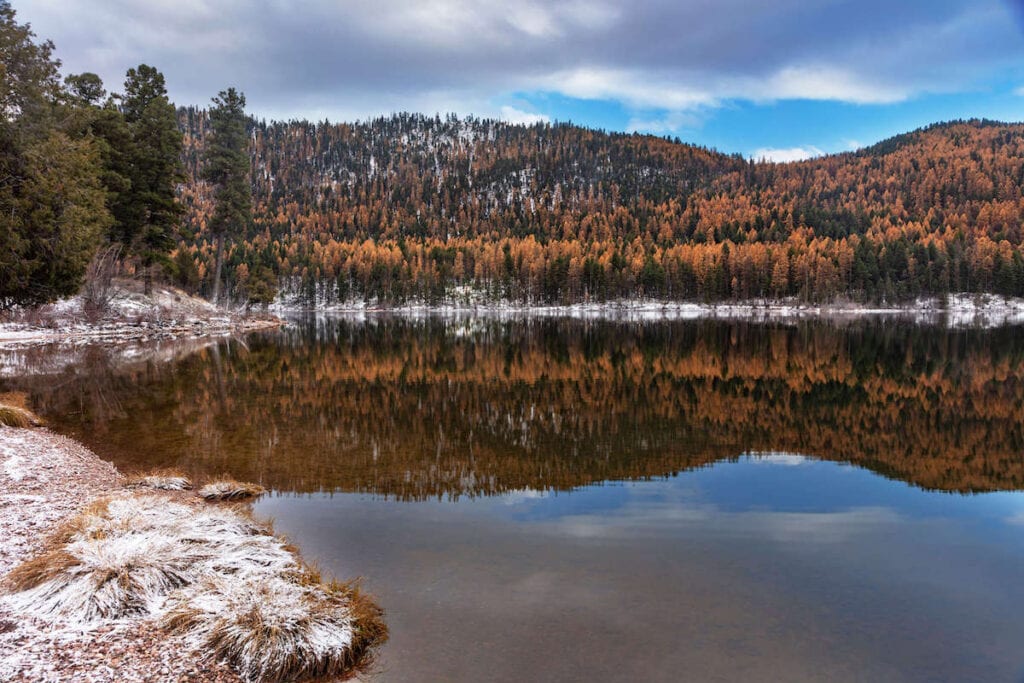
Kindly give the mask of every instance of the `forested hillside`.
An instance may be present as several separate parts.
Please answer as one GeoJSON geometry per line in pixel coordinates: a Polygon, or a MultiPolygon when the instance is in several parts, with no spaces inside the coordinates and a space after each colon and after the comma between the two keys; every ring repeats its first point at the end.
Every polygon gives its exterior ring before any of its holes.
{"type": "MultiPolygon", "coordinates": [[[[227,273],[236,297],[272,279],[299,294],[329,301],[359,298],[394,304],[414,298],[437,301],[471,289],[490,298],[534,302],[575,302],[630,297],[712,300],[794,296],[809,300],[903,300],[924,294],[971,291],[1024,295],[1024,259],[1021,252],[1024,215],[1024,125],[977,121],[940,124],[887,140],[861,151],[787,164],[759,163],[662,138],[595,131],[566,124],[519,126],[493,121],[400,114],[359,124],[250,123],[254,222],[230,252],[227,273]]],[[[181,193],[187,213],[184,246],[176,256],[180,280],[193,288],[208,287],[213,245],[205,229],[212,204],[210,190],[199,180],[209,118],[204,110],[179,109],[189,181],[181,193]]]]}

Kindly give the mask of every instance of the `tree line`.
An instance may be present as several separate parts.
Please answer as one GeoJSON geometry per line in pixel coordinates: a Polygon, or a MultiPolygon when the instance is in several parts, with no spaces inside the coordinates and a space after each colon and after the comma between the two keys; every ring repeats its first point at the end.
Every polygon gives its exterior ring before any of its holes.
{"type": "Polygon", "coordinates": [[[861,151],[784,164],[757,162],[664,138],[587,129],[565,123],[519,126],[488,119],[399,114],[351,124],[258,121],[245,116],[245,96],[230,87],[214,98],[209,109],[173,107],[161,72],[145,64],[128,70],[122,92],[109,94],[95,73],[61,77],[51,42],[37,40],[5,0],[0,0],[0,47],[5,55],[0,92],[0,307],[38,304],[77,292],[92,259],[113,254],[118,272],[152,282],[157,276],[220,302],[270,303],[280,289],[312,304],[359,300],[381,304],[467,298],[539,303],[601,301],[633,297],[710,301],[790,296],[809,301],[900,301],[955,292],[989,292],[1024,297],[1024,125],[972,120],[940,124],[892,138],[861,151]]]}
{"type": "MultiPolygon", "coordinates": [[[[176,272],[172,255],[179,246],[184,208],[177,196],[184,180],[183,141],[174,105],[169,101],[164,77],[156,68],[143,64],[127,71],[122,92],[108,94],[100,77],[93,73],[72,74],[62,79],[51,41],[37,41],[29,25],[20,24],[9,2],[0,1],[0,52],[4,57],[0,80],[0,309],[48,302],[79,291],[91,260],[112,253],[119,272],[142,278],[149,294],[154,276],[176,272]]],[[[205,154],[206,176],[215,188],[212,199],[215,213],[208,232],[221,240],[249,220],[248,159],[246,154],[244,96],[230,88],[215,98],[210,112],[215,132],[205,154]]]]}
{"type": "MultiPolygon", "coordinates": [[[[511,125],[484,119],[399,114],[356,124],[250,121],[254,221],[228,254],[232,286],[242,292],[268,274],[299,297],[318,302],[357,299],[388,304],[412,300],[442,301],[471,291],[484,298],[559,303],[638,297],[709,300],[792,297],[808,300],[902,301],[925,295],[975,291],[1024,296],[1024,125],[961,120],[916,131],[861,151],[788,164],[759,163],[662,138],[595,131],[564,124],[511,125]]],[[[190,276],[183,284],[209,291],[213,243],[208,234],[209,192],[201,181],[183,187],[188,236],[177,256],[190,276]]],[[[185,164],[190,177],[201,178],[209,122],[205,110],[179,109],[179,122],[185,132],[185,164]]]]}

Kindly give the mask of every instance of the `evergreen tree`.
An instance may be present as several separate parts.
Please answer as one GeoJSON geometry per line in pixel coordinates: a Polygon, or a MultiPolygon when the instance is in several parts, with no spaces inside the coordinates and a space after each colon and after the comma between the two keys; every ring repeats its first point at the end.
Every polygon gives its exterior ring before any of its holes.
{"type": "Polygon", "coordinates": [[[0,189],[0,307],[44,303],[77,291],[86,267],[110,218],[99,173],[98,153],[92,138],[80,134],[69,122],[75,121],[74,106],[58,80],[59,63],[52,56],[53,45],[48,42],[36,43],[29,26],[18,24],[10,3],[0,0],[0,189]]]}
{"type": "Polygon", "coordinates": [[[212,298],[215,303],[219,299],[223,267],[225,238],[238,235],[252,220],[251,187],[249,177],[250,169],[244,95],[232,88],[220,92],[212,101],[214,105],[209,113],[213,134],[206,148],[204,178],[214,186],[215,205],[208,227],[216,241],[215,269],[212,298]]]}
{"type": "Polygon", "coordinates": [[[168,98],[163,75],[153,67],[143,64],[127,72],[120,108],[130,136],[130,145],[126,149],[130,166],[130,188],[112,198],[111,206],[116,222],[115,239],[121,242],[128,255],[137,258],[144,274],[147,294],[151,291],[152,273],[155,264],[169,264],[168,254],[175,244],[175,238],[182,210],[176,199],[176,185],[185,179],[181,161],[182,135],[177,125],[176,111],[168,98]]]}

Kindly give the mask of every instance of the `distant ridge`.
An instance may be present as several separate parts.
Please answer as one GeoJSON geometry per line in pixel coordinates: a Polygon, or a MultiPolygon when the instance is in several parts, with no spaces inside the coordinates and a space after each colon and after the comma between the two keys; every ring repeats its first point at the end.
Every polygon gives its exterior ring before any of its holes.
{"type": "MultiPolygon", "coordinates": [[[[1024,258],[1021,251],[1024,219],[1024,124],[977,120],[938,123],[884,140],[858,151],[781,164],[760,162],[656,136],[598,131],[563,123],[523,126],[488,119],[429,116],[402,113],[353,124],[251,122],[256,219],[232,254],[228,275],[236,298],[245,298],[255,278],[269,279],[315,303],[358,298],[384,304],[411,300],[439,301],[455,295],[551,303],[635,297],[712,300],[794,296],[805,300],[903,300],[923,295],[979,291],[1024,296],[1024,258]]],[[[190,212],[183,246],[176,258],[183,285],[206,288],[211,256],[205,221],[210,208],[209,189],[192,179],[181,191],[190,212]]],[[[207,122],[204,110],[181,109],[178,118],[186,136],[185,161],[190,178],[198,177],[207,122]]]]}

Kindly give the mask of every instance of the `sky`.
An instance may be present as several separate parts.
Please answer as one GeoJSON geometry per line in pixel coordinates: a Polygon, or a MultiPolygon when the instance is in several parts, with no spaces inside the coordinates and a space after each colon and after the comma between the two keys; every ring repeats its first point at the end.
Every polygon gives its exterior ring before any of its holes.
{"type": "Polygon", "coordinates": [[[975,117],[1024,121],[1024,0],[495,0],[11,0],[20,21],[30,23],[38,37],[53,40],[65,73],[96,72],[117,92],[128,68],[146,62],[165,73],[171,99],[180,105],[205,105],[220,90],[232,85],[247,94],[249,112],[259,118],[355,121],[399,111],[485,116],[514,122],[565,121],[607,130],[652,133],[755,158],[787,160],[853,149],[936,121],[975,117]]]}

